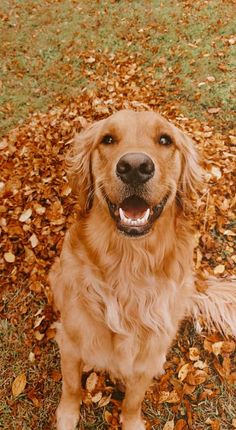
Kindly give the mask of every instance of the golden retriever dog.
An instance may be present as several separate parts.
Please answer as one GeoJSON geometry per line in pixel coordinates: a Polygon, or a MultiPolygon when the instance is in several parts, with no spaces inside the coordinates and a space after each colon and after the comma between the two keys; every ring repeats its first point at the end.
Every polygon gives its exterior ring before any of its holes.
{"type": "Polygon", "coordinates": [[[74,140],[74,153],[69,159],[69,174],[73,188],[77,193],[81,210],[77,220],[67,233],[60,258],[55,263],[49,275],[56,309],[60,311],[60,320],[57,324],[57,340],[60,348],[63,383],[61,400],[57,410],[57,430],[74,430],[78,424],[81,399],[81,374],[85,364],[98,369],[105,370],[125,384],[126,392],[122,407],[122,430],[145,430],[145,425],[141,415],[141,407],[145,392],[154,377],[162,373],[168,350],[186,313],[205,313],[209,320],[215,319],[220,327],[228,324],[232,327],[236,319],[229,305],[236,305],[236,295],[229,285],[228,299],[219,295],[219,304],[214,302],[218,290],[214,283],[210,283],[208,296],[195,291],[193,271],[193,232],[189,221],[191,217],[190,200],[201,179],[201,172],[196,151],[190,138],[157,113],[144,111],[140,112],[125,110],[97,122],[83,130],[74,140]]]}

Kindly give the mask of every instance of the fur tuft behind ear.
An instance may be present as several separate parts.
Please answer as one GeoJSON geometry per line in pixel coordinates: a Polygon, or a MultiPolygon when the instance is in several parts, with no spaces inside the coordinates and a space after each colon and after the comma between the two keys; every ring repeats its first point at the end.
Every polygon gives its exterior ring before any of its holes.
{"type": "Polygon", "coordinates": [[[71,150],[66,160],[69,181],[73,191],[77,196],[80,207],[82,212],[86,212],[90,209],[92,202],[93,186],[93,182],[91,162],[91,153],[98,139],[98,136],[103,120],[95,123],[89,126],[76,135],[72,141],[73,145],[71,150]]]}
{"type": "Polygon", "coordinates": [[[191,199],[197,195],[201,185],[203,181],[203,170],[200,165],[200,161],[198,153],[191,138],[184,133],[178,129],[178,132],[180,144],[180,149],[182,153],[183,159],[183,163],[182,174],[180,180],[179,192],[181,201],[188,203],[191,199]]]}

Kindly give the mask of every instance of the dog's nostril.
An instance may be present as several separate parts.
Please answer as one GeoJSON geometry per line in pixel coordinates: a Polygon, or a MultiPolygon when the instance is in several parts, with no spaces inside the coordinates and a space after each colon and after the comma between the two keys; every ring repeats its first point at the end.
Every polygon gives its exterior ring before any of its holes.
{"type": "Polygon", "coordinates": [[[150,161],[142,163],[139,168],[140,172],[143,174],[152,174],[154,170],[154,165],[151,159],[150,160],[150,161]]]}
{"type": "Polygon", "coordinates": [[[119,174],[123,174],[128,173],[131,169],[131,167],[129,163],[124,161],[120,160],[118,164],[117,165],[117,171],[119,174]]]}

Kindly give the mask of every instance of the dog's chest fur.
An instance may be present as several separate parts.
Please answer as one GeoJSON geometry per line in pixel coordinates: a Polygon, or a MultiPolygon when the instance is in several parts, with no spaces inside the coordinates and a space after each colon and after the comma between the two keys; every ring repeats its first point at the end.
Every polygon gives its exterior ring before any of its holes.
{"type": "Polygon", "coordinates": [[[181,265],[178,261],[171,261],[172,267],[171,273],[175,272],[175,279],[171,279],[162,271],[158,271],[156,265],[150,260],[151,256],[146,253],[142,255],[136,255],[134,264],[126,264],[130,256],[123,254],[120,259],[110,256],[109,264],[105,267],[100,267],[89,261],[78,261],[80,255],[66,253],[62,258],[60,274],[63,278],[63,265],[71,267],[70,274],[65,281],[67,285],[64,290],[65,300],[70,312],[66,309],[62,310],[63,329],[75,345],[84,362],[94,367],[108,370],[118,378],[127,378],[129,374],[147,372],[150,367],[151,374],[160,373],[168,349],[175,335],[177,324],[183,317],[192,288],[192,280],[190,274],[180,277],[181,265]],[[180,304],[177,310],[175,304],[177,300],[180,304]],[[180,294],[181,301],[177,299],[180,294]],[[181,279],[181,283],[176,281],[181,279]]]}

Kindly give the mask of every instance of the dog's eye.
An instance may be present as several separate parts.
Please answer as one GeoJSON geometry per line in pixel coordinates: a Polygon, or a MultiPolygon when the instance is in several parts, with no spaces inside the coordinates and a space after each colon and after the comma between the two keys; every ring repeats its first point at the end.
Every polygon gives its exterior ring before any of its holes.
{"type": "Polygon", "coordinates": [[[173,143],[171,137],[165,134],[163,135],[161,135],[159,139],[159,143],[162,145],[167,146],[171,145],[173,143]]]}
{"type": "Polygon", "coordinates": [[[114,140],[113,136],[108,134],[109,135],[105,135],[102,140],[101,143],[107,145],[109,145],[115,143],[115,138],[114,140]]]}

